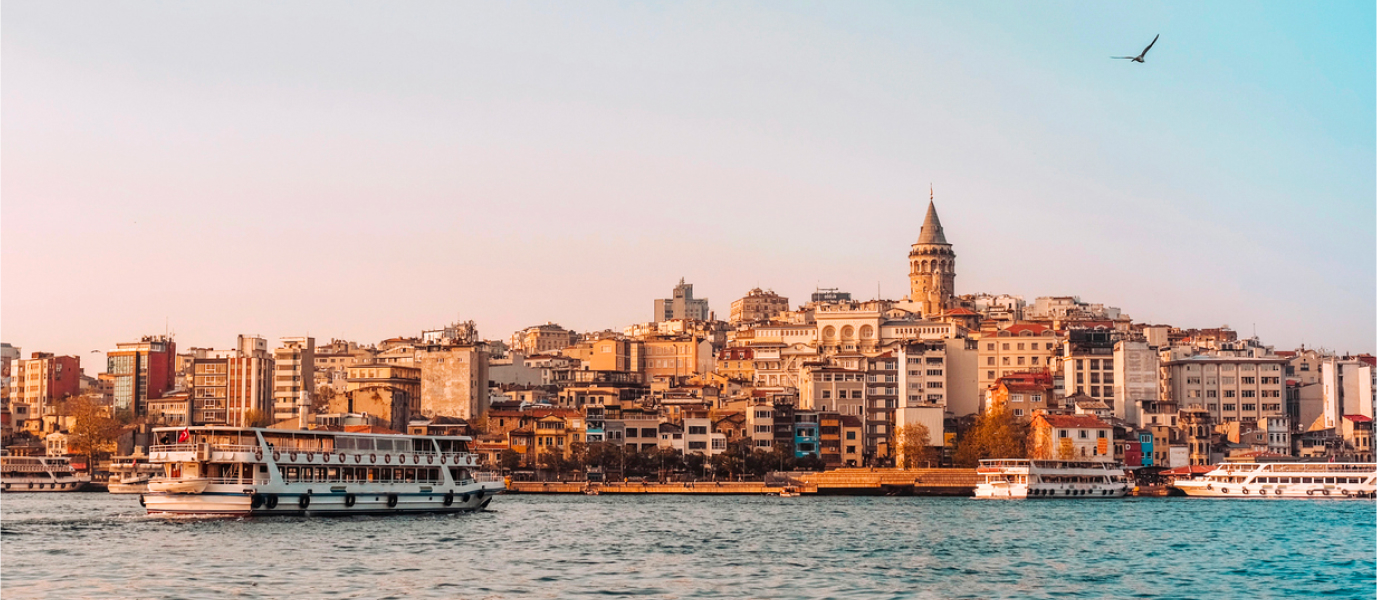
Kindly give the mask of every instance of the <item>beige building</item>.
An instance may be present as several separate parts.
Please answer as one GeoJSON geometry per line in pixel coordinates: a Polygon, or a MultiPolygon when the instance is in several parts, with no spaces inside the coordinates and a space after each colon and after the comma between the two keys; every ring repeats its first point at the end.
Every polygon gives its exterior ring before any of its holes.
{"type": "Polygon", "coordinates": [[[709,320],[710,312],[707,298],[697,299],[693,297],[693,284],[687,284],[682,277],[680,282],[674,289],[671,298],[654,300],[654,322],[669,321],[678,319],[704,321],[709,320]]]}
{"type": "Polygon", "coordinates": [[[289,337],[280,339],[281,346],[274,351],[273,411],[274,422],[299,416],[299,411],[308,406],[316,391],[315,384],[315,339],[310,337],[289,337]]]}
{"type": "Polygon", "coordinates": [[[428,417],[437,415],[470,419],[476,418],[486,412],[489,403],[488,388],[488,356],[485,346],[480,343],[463,345],[446,345],[438,344],[419,347],[416,351],[416,366],[420,366],[421,382],[421,414],[428,417]]]}
{"type": "Polygon", "coordinates": [[[921,305],[923,317],[934,318],[952,307],[956,269],[956,258],[951,244],[947,242],[934,205],[931,201],[918,240],[912,247],[909,255],[911,291],[910,300],[921,305]]]}
{"type": "Polygon", "coordinates": [[[398,431],[405,431],[412,416],[419,414],[421,407],[421,369],[413,366],[379,363],[348,366],[347,390],[345,394],[337,398],[330,412],[347,413],[364,413],[386,419],[390,422],[389,428],[398,431]]]}
{"type": "Polygon", "coordinates": [[[713,370],[714,364],[711,343],[707,340],[688,337],[650,338],[643,341],[644,355],[643,371],[647,380],[658,377],[671,377],[701,375],[707,374],[713,370]]]}
{"type": "Polygon", "coordinates": [[[1043,325],[1028,323],[1017,323],[1007,328],[993,332],[982,332],[977,344],[978,387],[983,390],[991,388],[997,380],[1012,373],[1051,370],[1058,352],[1059,340],[1054,331],[1043,325]]]}
{"type": "Polygon", "coordinates": [[[762,322],[768,321],[777,315],[789,310],[789,299],[771,291],[764,291],[759,288],[754,288],[748,292],[746,296],[733,302],[731,308],[729,322],[734,325],[745,323],[762,322]]]}
{"type": "Polygon", "coordinates": [[[510,341],[510,349],[521,352],[528,356],[539,354],[551,354],[556,353],[574,344],[577,338],[576,333],[551,322],[545,324],[529,327],[514,333],[510,341]]]}
{"type": "MultiPolygon", "coordinates": [[[[1201,354],[1165,360],[1161,365],[1162,391],[1166,405],[1174,404],[1181,409],[1200,408],[1208,412],[1215,423],[1241,422],[1254,423],[1263,418],[1280,417],[1285,415],[1285,385],[1283,379],[1287,359],[1280,357],[1262,358],[1201,354]]],[[[1147,424],[1169,424],[1166,419],[1175,415],[1146,414],[1147,424]]]]}

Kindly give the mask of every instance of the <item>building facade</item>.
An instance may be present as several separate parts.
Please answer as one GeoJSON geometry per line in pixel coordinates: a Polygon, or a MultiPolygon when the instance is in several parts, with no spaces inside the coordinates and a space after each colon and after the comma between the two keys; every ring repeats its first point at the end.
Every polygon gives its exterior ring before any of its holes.
{"type": "Polygon", "coordinates": [[[273,409],[275,421],[299,416],[300,411],[307,409],[315,394],[315,340],[311,337],[289,337],[280,339],[281,346],[274,351],[274,363],[275,367],[273,397],[273,409]]]}
{"type": "Polygon", "coordinates": [[[954,284],[956,273],[956,257],[951,244],[947,242],[934,204],[930,202],[918,241],[912,245],[909,256],[911,293],[910,299],[921,306],[923,317],[939,316],[951,307],[955,289],[954,284]]]}
{"type": "Polygon", "coordinates": [[[680,283],[675,287],[671,298],[665,299],[658,299],[654,301],[654,322],[668,321],[678,319],[705,321],[710,319],[710,312],[708,306],[708,298],[698,299],[693,297],[693,284],[687,284],[682,277],[680,283]]]}
{"type": "Polygon", "coordinates": [[[753,288],[743,297],[732,303],[729,322],[734,325],[747,323],[768,321],[779,314],[789,310],[789,299],[779,295],[772,291],[766,291],[759,288],[753,288]]]}

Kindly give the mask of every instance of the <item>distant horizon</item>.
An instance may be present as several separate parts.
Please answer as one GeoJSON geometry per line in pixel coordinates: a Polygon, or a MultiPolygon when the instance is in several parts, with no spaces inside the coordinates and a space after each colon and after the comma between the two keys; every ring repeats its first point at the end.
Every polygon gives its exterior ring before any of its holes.
{"type": "Polygon", "coordinates": [[[339,5],[305,2],[247,7],[236,3],[70,5],[9,1],[0,29],[0,170],[0,314],[3,340],[24,350],[81,356],[87,374],[105,370],[91,358],[121,343],[172,330],[180,347],[229,348],[238,334],[375,342],[471,318],[487,340],[548,321],[582,332],[650,322],[651,306],[683,277],[724,321],[731,302],[753,288],[772,289],[799,306],[815,287],[837,287],[860,299],[907,296],[907,251],[917,237],[932,186],[947,238],[957,254],[956,292],[1071,297],[1120,308],[1137,322],[1233,330],[1279,349],[1326,348],[1343,353],[1377,353],[1377,9],[1371,3],[1086,5],[874,4],[846,8],[769,2],[733,5],[339,5]],[[1161,37],[1142,64],[1108,57],[1138,54],[1158,33],[1161,37]]]}

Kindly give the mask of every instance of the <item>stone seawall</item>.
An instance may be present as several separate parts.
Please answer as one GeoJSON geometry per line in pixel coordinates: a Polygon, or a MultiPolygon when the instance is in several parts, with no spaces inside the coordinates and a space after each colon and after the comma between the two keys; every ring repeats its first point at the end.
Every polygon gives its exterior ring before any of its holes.
{"type": "Polygon", "coordinates": [[[974,469],[839,469],[820,473],[790,473],[790,484],[754,482],[608,483],[566,482],[509,482],[509,492],[515,493],[682,494],[765,494],[776,495],[786,491],[803,494],[842,495],[888,495],[971,496],[978,479],[974,469]]]}

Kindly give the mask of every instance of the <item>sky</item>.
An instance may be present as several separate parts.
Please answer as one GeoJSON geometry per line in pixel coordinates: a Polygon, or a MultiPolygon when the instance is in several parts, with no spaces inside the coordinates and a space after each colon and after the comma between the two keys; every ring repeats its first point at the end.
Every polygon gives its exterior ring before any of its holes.
{"type": "Polygon", "coordinates": [[[0,20],[0,338],[24,350],[80,354],[88,374],[104,369],[97,351],[170,330],[181,347],[232,347],[237,333],[376,341],[471,318],[489,340],[547,320],[584,332],[652,320],[652,305],[684,277],[722,318],[733,301],[758,285],[803,303],[816,287],[842,288],[858,299],[907,295],[907,252],[917,237],[931,190],[957,260],[956,292],[1072,296],[1121,308],[1136,320],[1195,328],[1227,325],[1272,345],[1372,353],[1377,330],[1377,78],[1374,3],[1013,3],[1009,2],[877,3],[38,2],[6,0],[0,20]],[[1144,64],[1109,58],[1136,54],[1160,33],[1144,64]]]}

